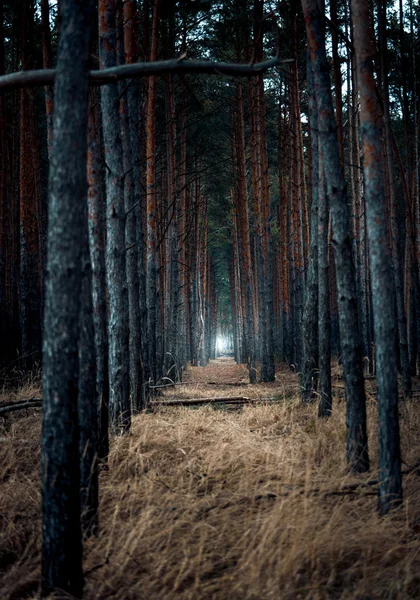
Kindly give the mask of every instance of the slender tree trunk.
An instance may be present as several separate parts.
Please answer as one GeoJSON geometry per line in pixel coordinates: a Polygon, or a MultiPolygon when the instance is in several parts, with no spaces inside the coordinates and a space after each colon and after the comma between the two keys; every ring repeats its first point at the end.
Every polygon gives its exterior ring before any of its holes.
{"type": "MultiPolygon", "coordinates": [[[[5,223],[7,196],[7,182],[8,166],[7,162],[8,146],[5,109],[6,105],[4,96],[0,96],[0,335],[6,342],[0,351],[0,364],[3,368],[8,359],[8,347],[11,341],[8,334],[8,309],[6,299],[6,260],[7,244],[5,223]]],[[[0,0],[0,75],[5,74],[5,42],[4,11],[3,0],[0,0]]]]}
{"type": "MultiPolygon", "coordinates": [[[[41,0],[42,35],[43,59],[43,69],[52,69],[52,59],[51,36],[49,10],[49,0],[41,0]]],[[[47,124],[47,132],[48,150],[50,154],[52,135],[53,98],[54,100],[53,90],[53,86],[45,86],[45,100],[47,124]]]]}
{"type": "MultiPolygon", "coordinates": [[[[140,81],[132,81],[127,90],[128,116],[128,126],[132,164],[132,176],[134,184],[134,195],[131,209],[134,213],[135,231],[135,238],[132,243],[135,244],[137,260],[138,282],[138,295],[139,309],[138,322],[141,352],[138,358],[140,362],[139,371],[139,386],[147,378],[146,369],[147,348],[146,341],[147,318],[146,307],[146,279],[144,255],[144,231],[143,222],[144,202],[142,186],[140,123],[141,99],[142,91],[140,81]]],[[[127,0],[124,4],[124,43],[126,63],[130,64],[138,61],[140,54],[137,29],[138,13],[136,0],[127,0]]],[[[143,393],[137,396],[136,408],[140,409],[144,401],[143,393]]],[[[127,239],[126,244],[130,246],[127,239]]]]}
{"type": "Polygon", "coordinates": [[[281,305],[281,351],[283,360],[289,360],[288,343],[289,337],[288,332],[289,318],[289,272],[287,240],[287,189],[286,180],[287,176],[285,144],[285,124],[282,113],[281,97],[279,101],[278,142],[278,157],[279,179],[279,210],[278,217],[280,241],[280,245],[281,287],[280,293],[281,305]]]}
{"type": "MultiPolygon", "coordinates": [[[[157,77],[153,76],[149,78],[148,86],[146,131],[147,145],[146,153],[147,167],[146,175],[147,179],[146,185],[147,193],[147,275],[146,279],[147,287],[146,291],[147,303],[147,325],[148,359],[148,373],[153,381],[157,381],[157,320],[158,316],[157,299],[158,287],[157,283],[158,273],[158,262],[157,233],[158,201],[156,181],[156,135],[155,131],[156,111],[157,77]]],[[[157,60],[159,25],[159,14],[160,0],[154,0],[150,62],[157,60]]]]}
{"type": "MultiPolygon", "coordinates": [[[[37,139],[33,90],[23,88],[20,94],[20,318],[22,345],[22,353],[26,367],[30,370],[40,358],[41,344],[41,298],[42,294],[41,273],[41,203],[39,183],[37,179],[39,170],[39,157],[37,149],[37,139]]],[[[33,42],[34,14],[34,7],[33,0],[23,0],[21,8],[22,30],[22,51],[21,60],[23,69],[32,68],[31,59],[33,42]]]]}
{"type": "Polygon", "coordinates": [[[309,123],[311,135],[312,183],[311,231],[308,273],[305,293],[306,299],[303,320],[303,356],[302,381],[302,402],[312,401],[317,388],[319,344],[318,339],[318,227],[319,169],[318,129],[316,103],[313,80],[312,65],[308,52],[307,65],[307,73],[309,108],[309,123]]]}
{"type": "Polygon", "coordinates": [[[392,136],[390,116],[387,65],[386,32],[386,7],[383,0],[377,0],[379,27],[379,41],[381,61],[382,85],[384,116],[385,138],[390,199],[392,247],[392,256],[395,285],[396,303],[398,319],[398,331],[404,398],[410,398],[412,394],[411,370],[408,352],[407,323],[404,300],[403,263],[401,244],[401,231],[395,181],[395,176],[392,146],[392,136]]]}
{"type": "MultiPolygon", "coordinates": [[[[138,152],[138,148],[133,149],[130,137],[130,130],[128,96],[125,82],[121,82],[119,86],[119,93],[120,101],[119,105],[123,158],[125,229],[126,263],[127,290],[128,294],[129,348],[129,390],[132,409],[137,409],[140,403],[141,391],[141,373],[140,360],[141,348],[140,309],[139,290],[136,210],[134,194],[134,168],[132,151],[138,152]]],[[[124,42],[127,37],[127,45],[131,42],[128,26],[129,21],[125,18],[128,6],[124,4],[124,13],[121,5],[117,14],[118,29],[117,34],[117,42],[118,64],[125,64],[126,58],[124,42]]]]}
{"type": "Polygon", "coordinates": [[[238,82],[237,87],[237,135],[238,184],[237,210],[239,243],[239,258],[244,284],[245,311],[244,344],[249,372],[250,383],[256,383],[255,342],[254,317],[253,292],[253,276],[251,260],[251,246],[249,228],[248,194],[246,177],[245,144],[243,109],[243,91],[241,86],[238,82]]]}
{"type": "Polygon", "coordinates": [[[319,193],[318,228],[318,269],[319,283],[318,296],[319,316],[318,320],[319,330],[319,397],[318,416],[323,417],[330,416],[332,409],[331,359],[331,333],[330,300],[329,261],[329,206],[328,197],[326,191],[322,157],[319,155],[318,167],[319,169],[319,193]]]}
{"type": "Polygon", "coordinates": [[[97,533],[98,523],[99,492],[98,469],[98,400],[96,382],[96,358],[94,328],[92,287],[92,273],[89,252],[88,211],[88,202],[86,202],[83,213],[84,223],[82,230],[83,237],[81,241],[81,279],[82,283],[80,305],[79,372],[78,414],[79,424],[80,482],[81,506],[81,517],[82,531],[87,537],[97,533]]]}
{"type": "Polygon", "coordinates": [[[62,25],[58,53],[55,93],[56,102],[49,182],[49,224],[44,351],[42,448],[42,498],[43,520],[42,573],[42,596],[46,597],[51,592],[67,593],[81,599],[83,585],[79,482],[80,478],[78,408],[79,345],[80,333],[81,289],[82,278],[81,245],[87,244],[87,223],[86,214],[87,192],[86,167],[88,98],[88,48],[93,15],[93,2],[75,3],[70,0],[61,0],[62,25]]]}
{"type": "Polygon", "coordinates": [[[187,195],[187,108],[186,85],[182,86],[182,94],[180,143],[181,147],[180,158],[180,211],[179,234],[179,242],[180,246],[179,261],[180,290],[181,296],[180,319],[179,323],[180,335],[180,360],[182,364],[182,370],[186,370],[187,366],[187,343],[186,345],[187,333],[186,329],[187,323],[187,307],[188,303],[187,288],[187,276],[186,271],[187,267],[186,260],[186,217],[187,195]]]}
{"type": "Polygon", "coordinates": [[[337,270],[338,300],[340,324],[340,338],[343,361],[347,407],[347,457],[351,469],[356,472],[363,472],[369,470],[369,462],[366,423],[366,402],[363,375],[363,366],[357,309],[357,294],[345,181],[341,169],[337,133],[332,101],[329,72],[325,47],[324,28],[324,16],[320,11],[316,0],[302,0],[302,4],[313,68],[318,115],[319,141],[323,159],[327,192],[331,205],[333,229],[333,240],[337,270]]]}
{"type": "Polygon", "coordinates": [[[396,360],[395,341],[397,327],[394,306],[394,287],[387,241],[384,178],[382,163],[381,134],[381,123],[376,108],[377,99],[373,68],[372,33],[370,25],[368,0],[352,0],[352,12],[358,73],[358,79],[361,107],[361,121],[363,149],[368,232],[370,245],[370,267],[371,271],[373,312],[376,350],[378,406],[379,416],[379,457],[380,477],[378,505],[381,514],[387,513],[392,507],[401,502],[402,492],[398,404],[397,364],[396,360]]]}
{"type": "MultiPolygon", "coordinates": [[[[125,219],[124,198],[123,150],[122,148],[117,84],[109,84],[101,88],[101,98],[106,170],[106,270],[109,303],[108,334],[109,349],[110,421],[116,430],[128,430],[130,426],[131,412],[129,393],[129,371],[126,366],[129,362],[128,333],[128,307],[126,271],[125,219]]],[[[99,0],[99,44],[101,68],[113,67],[117,64],[116,49],[116,0],[99,0]]]]}
{"type": "Polygon", "coordinates": [[[97,386],[99,431],[98,436],[98,459],[106,462],[109,449],[108,431],[109,417],[109,391],[108,358],[107,315],[107,304],[105,262],[105,236],[103,212],[104,208],[100,152],[100,143],[98,126],[99,116],[97,106],[99,94],[91,90],[91,99],[89,108],[87,169],[88,183],[88,216],[90,256],[92,272],[93,315],[96,355],[96,374],[97,386]]]}

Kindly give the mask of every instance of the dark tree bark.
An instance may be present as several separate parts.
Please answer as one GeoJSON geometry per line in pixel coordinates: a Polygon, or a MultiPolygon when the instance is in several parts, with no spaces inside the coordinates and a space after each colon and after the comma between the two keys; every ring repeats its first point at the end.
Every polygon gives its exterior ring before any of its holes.
{"type": "MultiPolygon", "coordinates": [[[[128,112],[128,120],[131,149],[134,187],[133,208],[135,215],[136,245],[139,297],[140,368],[139,379],[141,385],[146,378],[145,360],[147,356],[146,333],[147,326],[146,303],[146,280],[144,254],[144,229],[143,224],[144,194],[142,188],[141,153],[140,120],[142,89],[140,82],[134,80],[127,90],[128,112]]],[[[124,3],[124,36],[125,58],[127,64],[136,63],[140,55],[138,40],[137,25],[138,18],[137,3],[133,0],[129,0],[124,3]]],[[[137,399],[136,409],[140,409],[144,402],[143,386],[137,399]]]]}
{"type": "Polygon", "coordinates": [[[331,332],[330,299],[329,256],[329,246],[328,242],[329,232],[329,204],[325,186],[325,179],[323,171],[323,165],[321,156],[319,156],[319,190],[318,231],[318,275],[319,279],[318,300],[319,314],[318,318],[319,330],[319,396],[318,417],[326,417],[330,415],[332,410],[331,356],[331,332]]]}
{"type": "Polygon", "coordinates": [[[387,239],[384,179],[382,160],[381,133],[381,125],[377,104],[377,95],[373,71],[373,36],[370,24],[368,0],[352,0],[352,16],[354,31],[354,44],[356,53],[361,110],[360,114],[364,162],[364,178],[367,214],[367,221],[370,249],[370,263],[372,287],[372,300],[376,353],[376,364],[379,422],[379,458],[380,476],[378,505],[381,514],[387,513],[392,507],[401,502],[402,496],[398,401],[397,366],[395,347],[397,327],[395,312],[395,295],[387,239]]]}
{"type": "MultiPolygon", "coordinates": [[[[147,275],[146,279],[147,285],[146,293],[147,303],[147,330],[148,352],[148,375],[156,383],[158,370],[157,359],[157,330],[158,308],[158,263],[157,232],[158,202],[156,180],[156,142],[155,121],[157,85],[157,76],[151,76],[148,83],[146,134],[147,142],[146,157],[147,165],[146,170],[147,184],[147,275]]],[[[155,61],[157,57],[159,26],[159,14],[160,0],[154,0],[151,49],[150,54],[150,61],[155,61]]]]}
{"type": "MultiPolygon", "coordinates": [[[[119,86],[120,94],[120,120],[123,157],[125,228],[126,262],[126,275],[128,295],[129,343],[129,390],[132,408],[136,410],[140,403],[141,389],[141,371],[140,367],[141,341],[139,288],[136,223],[137,217],[134,201],[134,176],[133,151],[138,153],[140,148],[133,148],[130,137],[130,130],[128,96],[128,91],[124,82],[120,82],[119,86]]],[[[124,9],[120,4],[117,15],[118,29],[117,38],[118,64],[125,64],[126,60],[125,47],[125,39],[130,46],[130,31],[128,27],[130,21],[125,18],[128,7],[124,4],[124,9]]]]}
{"type": "Polygon", "coordinates": [[[108,456],[109,446],[108,432],[109,422],[109,393],[108,360],[107,311],[106,277],[105,268],[105,236],[103,212],[104,204],[102,177],[102,168],[100,154],[100,143],[98,127],[99,116],[97,106],[99,99],[99,94],[91,92],[91,99],[89,108],[87,169],[88,179],[88,217],[90,256],[92,272],[92,289],[94,330],[96,354],[96,371],[99,430],[98,437],[98,457],[100,461],[106,462],[108,456]]]}
{"type": "Polygon", "coordinates": [[[187,99],[187,92],[185,84],[182,87],[182,95],[180,133],[180,143],[181,147],[180,152],[180,212],[179,235],[179,244],[180,248],[179,259],[180,292],[181,296],[180,319],[179,323],[180,335],[179,345],[180,359],[182,366],[182,371],[186,370],[187,366],[187,318],[188,296],[187,283],[188,277],[186,272],[187,268],[186,261],[186,247],[187,243],[186,234],[186,227],[187,217],[186,213],[187,199],[187,99]]]}
{"type": "Polygon", "coordinates": [[[401,244],[401,226],[399,216],[395,177],[395,169],[392,142],[392,135],[389,102],[389,92],[387,66],[388,65],[386,39],[386,4],[381,0],[377,0],[379,28],[379,40],[381,67],[382,98],[383,103],[386,155],[387,159],[386,166],[387,170],[390,201],[393,269],[395,284],[395,291],[398,320],[398,336],[400,348],[400,357],[404,395],[407,399],[411,397],[412,393],[411,371],[408,352],[407,323],[404,300],[404,285],[403,256],[401,244]]]}
{"type": "Polygon", "coordinates": [[[311,135],[312,189],[311,228],[308,273],[305,293],[306,299],[303,320],[303,356],[302,379],[302,402],[312,401],[317,388],[319,347],[318,340],[318,210],[319,188],[319,160],[318,137],[318,122],[311,60],[308,52],[307,65],[307,78],[309,109],[309,123],[311,135]]]}
{"type": "MultiPolygon", "coordinates": [[[[31,369],[40,358],[41,344],[41,298],[42,294],[41,271],[41,201],[38,174],[40,169],[35,116],[34,95],[33,91],[29,89],[22,89],[20,95],[20,252],[20,319],[22,346],[22,353],[26,368],[31,369]]],[[[23,70],[30,69],[33,65],[32,59],[34,39],[34,5],[33,0],[24,0],[20,8],[22,43],[21,59],[23,70]]]]}
{"type": "MultiPolygon", "coordinates": [[[[236,141],[238,174],[238,196],[236,201],[238,230],[238,255],[242,282],[244,302],[244,330],[243,349],[249,372],[250,383],[256,383],[256,347],[254,321],[253,276],[251,258],[251,248],[249,220],[248,197],[246,174],[245,141],[243,109],[243,93],[241,85],[237,83],[237,137],[236,141]]],[[[257,185],[254,180],[254,192],[257,185]]]]}
{"type": "MultiPolygon", "coordinates": [[[[49,4],[49,0],[41,0],[42,35],[43,59],[43,68],[48,69],[52,68],[52,57],[51,36],[50,25],[49,4]]],[[[45,101],[47,124],[47,130],[48,152],[51,148],[52,132],[53,102],[54,95],[53,94],[53,86],[49,85],[45,87],[45,101]]]]}
{"type": "Polygon", "coordinates": [[[336,125],[333,107],[328,64],[325,47],[324,30],[324,16],[320,11],[316,0],[302,0],[302,4],[313,68],[318,115],[319,141],[323,159],[327,193],[331,206],[337,277],[341,348],[342,352],[347,406],[347,458],[351,469],[356,472],[363,472],[369,469],[369,462],[366,425],[366,402],[363,375],[363,367],[357,308],[357,294],[345,181],[341,168],[336,125]]]}
{"type": "Polygon", "coordinates": [[[98,474],[98,400],[96,382],[96,357],[93,312],[92,281],[92,272],[89,253],[88,214],[88,201],[83,211],[85,225],[82,229],[81,236],[81,292],[79,358],[79,383],[78,406],[79,432],[81,514],[82,531],[87,536],[96,534],[98,525],[99,486],[98,474]]]}
{"type": "MultiPolygon", "coordinates": [[[[7,196],[7,173],[8,169],[7,160],[7,152],[8,144],[7,139],[6,116],[5,111],[6,105],[4,96],[0,96],[0,334],[3,340],[9,342],[8,335],[8,327],[7,320],[8,314],[6,299],[6,266],[5,261],[7,248],[5,223],[5,219],[7,196]]],[[[3,75],[5,71],[5,38],[4,15],[4,1],[0,0],[0,75],[3,75]]],[[[8,348],[9,343],[5,343],[0,351],[0,364],[4,366],[8,358],[8,348]]]]}
{"type": "Polygon", "coordinates": [[[81,286],[82,280],[81,247],[87,236],[86,204],[87,200],[86,164],[88,99],[88,49],[93,13],[93,2],[61,0],[62,25],[58,53],[55,93],[56,102],[49,182],[49,221],[44,352],[42,451],[42,496],[43,518],[42,575],[42,594],[45,598],[50,592],[61,591],[81,599],[83,586],[79,483],[80,479],[78,413],[78,380],[79,368],[78,345],[80,334],[81,286]]]}
{"type": "MultiPolygon", "coordinates": [[[[123,151],[122,148],[118,97],[118,85],[114,83],[101,88],[101,98],[106,169],[106,271],[109,302],[108,332],[109,354],[109,382],[110,390],[109,399],[111,423],[115,429],[129,430],[131,415],[129,395],[129,371],[126,367],[129,363],[128,334],[128,305],[126,275],[126,259],[124,193],[123,151]]],[[[116,66],[116,0],[99,0],[99,44],[101,68],[116,66]]]]}

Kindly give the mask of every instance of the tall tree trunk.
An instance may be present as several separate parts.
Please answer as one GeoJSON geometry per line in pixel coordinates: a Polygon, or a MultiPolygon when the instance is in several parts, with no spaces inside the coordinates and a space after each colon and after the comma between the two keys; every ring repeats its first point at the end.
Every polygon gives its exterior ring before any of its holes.
{"type": "MultiPolygon", "coordinates": [[[[6,120],[6,113],[5,115],[6,104],[4,96],[0,96],[0,335],[6,342],[0,351],[0,364],[3,368],[8,359],[8,353],[7,349],[10,344],[8,332],[8,314],[6,298],[6,257],[7,247],[5,221],[7,197],[7,177],[8,171],[7,156],[8,146],[6,120]]],[[[0,75],[5,74],[5,40],[4,11],[3,0],[0,0],[0,75]]]]}
{"type": "MultiPolygon", "coordinates": [[[[49,0],[41,0],[42,35],[43,63],[43,69],[52,69],[52,59],[51,36],[50,25],[49,4],[49,0]]],[[[45,86],[45,101],[47,124],[47,133],[48,151],[50,154],[52,135],[53,97],[54,99],[53,90],[53,86],[45,86]]]]}
{"type": "Polygon", "coordinates": [[[243,91],[241,86],[238,82],[236,90],[237,94],[237,140],[236,140],[238,171],[238,188],[237,211],[239,242],[239,258],[244,285],[245,312],[244,317],[244,350],[249,372],[250,383],[256,383],[256,358],[254,320],[253,287],[253,276],[251,260],[251,245],[249,227],[248,193],[246,175],[245,142],[243,108],[243,91]]]}
{"type": "Polygon", "coordinates": [[[401,245],[401,231],[395,181],[395,176],[392,145],[392,136],[389,103],[389,97],[387,65],[386,30],[386,6],[383,0],[377,0],[379,27],[379,41],[381,64],[382,88],[384,116],[385,139],[387,162],[387,170],[389,186],[391,216],[392,256],[395,285],[396,303],[398,319],[398,332],[404,397],[409,399],[412,394],[412,387],[410,363],[408,354],[407,321],[404,302],[403,259],[401,245]]]}
{"type": "Polygon", "coordinates": [[[80,322],[79,355],[79,384],[78,404],[80,472],[81,516],[82,531],[87,537],[96,534],[98,526],[99,492],[98,469],[98,400],[96,382],[96,358],[93,314],[92,273],[89,252],[88,211],[88,202],[86,202],[83,212],[84,224],[82,229],[81,250],[81,275],[80,322]]]}
{"type": "MultiPolygon", "coordinates": [[[[146,181],[147,197],[147,287],[146,291],[147,303],[147,325],[148,359],[148,374],[155,383],[157,376],[157,320],[158,316],[157,297],[158,289],[157,284],[158,270],[157,225],[158,201],[156,181],[156,110],[157,76],[150,76],[148,84],[146,133],[147,143],[146,156],[147,164],[146,181]]],[[[153,11],[152,38],[149,62],[156,61],[158,49],[159,17],[160,0],[154,0],[153,11]]]]}
{"type": "MultiPolygon", "coordinates": [[[[37,149],[37,141],[34,98],[32,89],[23,88],[20,94],[20,314],[22,346],[22,353],[26,367],[30,370],[39,359],[41,348],[41,296],[42,292],[41,275],[41,202],[38,176],[39,170],[39,155],[37,149]]],[[[32,57],[33,49],[34,7],[33,0],[24,0],[21,7],[22,31],[22,69],[28,69],[33,66],[32,57]]]]}
{"type": "MultiPolygon", "coordinates": [[[[141,352],[139,357],[140,361],[139,384],[143,383],[147,376],[145,368],[147,363],[147,338],[146,334],[147,326],[146,299],[146,279],[144,255],[144,236],[143,215],[145,202],[142,186],[140,123],[140,117],[142,88],[139,81],[135,80],[127,87],[128,117],[128,125],[130,140],[132,160],[132,175],[134,183],[134,191],[133,204],[131,209],[134,213],[135,230],[136,234],[135,238],[137,261],[139,297],[139,331],[141,352]]],[[[129,64],[139,61],[140,52],[137,29],[138,15],[137,4],[135,0],[127,0],[124,4],[124,38],[125,60],[129,64]]],[[[140,409],[144,401],[143,392],[137,398],[136,408],[140,409]]],[[[130,246],[127,239],[127,246],[130,246]]]]}
{"type": "Polygon", "coordinates": [[[92,274],[93,317],[96,354],[96,371],[98,406],[99,413],[98,454],[99,461],[107,461],[109,446],[108,434],[109,416],[108,338],[107,333],[107,305],[105,259],[105,236],[103,212],[105,204],[103,194],[101,157],[100,159],[99,117],[97,105],[99,98],[99,92],[91,90],[88,125],[88,144],[87,165],[88,187],[88,215],[90,255],[92,274]]]}
{"type": "Polygon", "coordinates": [[[70,0],[61,0],[62,25],[58,53],[55,93],[56,102],[49,182],[49,223],[44,352],[42,448],[42,498],[43,520],[42,573],[42,596],[46,597],[51,592],[67,593],[81,599],[83,586],[79,483],[80,479],[78,409],[78,387],[79,365],[78,349],[80,334],[81,286],[82,280],[81,248],[87,243],[87,223],[86,214],[87,192],[86,167],[88,98],[88,48],[93,15],[93,2],[75,3],[70,0]]]}
{"type": "MultiPolygon", "coordinates": [[[[121,138],[118,85],[114,83],[101,87],[101,99],[106,168],[106,270],[109,305],[108,330],[109,356],[109,378],[110,392],[109,396],[110,420],[116,430],[128,430],[130,426],[131,412],[129,393],[129,381],[127,365],[129,361],[128,334],[128,306],[126,272],[125,221],[124,195],[123,152],[121,138]]],[[[116,48],[116,0],[99,0],[99,44],[101,69],[117,65],[116,48]]]]}
{"type": "Polygon", "coordinates": [[[188,304],[186,264],[186,217],[187,195],[187,109],[186,88],[185,83],[182,87],[182,94],[180,143],[181,147],[180,156],[180,200],[179,243],[180,247],[179,258],[179,281],[181,298],[180,299],[180,309],[179,313],[180,317],[179,325],[180,335],[179,345],[180,359],[182,367],[181,374],[187,367],[187,345],[186,341],[187,337],[187,308],[188,304]]]}
{"type": "Polygon", "coordinates": [[[319,281],[318,298],[319,316],[318,320],[319,344],[319,396],[318,417],[326,417],[330,415],[332,410],[331,356],[331,333],[330,300],[329,261],[329,205],[328,197],[326,191],[325,180],[322,157],[319,155],[318,167],[319,171],[319,187],[318,234],[318,271],[319,281]]]}
{"type": "Polygon", "coordinates": [[[347,458],[351,469],[356,472],[363,472],[369,470],[369,462],[366,423],[366,401],[363,376],[363,367],[357,308],[357,294],[345,181],[341,168],[336,125],[332,101],[328,64],[325,47],[324,26],[325,16],[320,12],[317,0],[302,0],[302,4],[313,68],[318,116],[319,141],[323,159],[327,192],[331,205],[333,229],[333,240],[337,270],[338,300],[340,324],[340,335],[344,372],[347,407],[347,458]]]}
{"type": "Polygon", "coordinates": [[[372,286],[372,297],[376,352],[379,425],[379,507],[381,514],[387,513],[392,507],[401,502],[402,494],[398,402],[397,366],[395,347],[396,331],[397,327],[394,306],[394,288],[387,239],[384,180],[381,143],[381,124],[377,109],[377,96],[373,70],[373,55],[372,32],[370,25],[368,0],[352,0],[352,13],[358,73],[358,80],[361,108],[361,118],[368,231],[370,246],[370,263],[372,286]]]}
{"type": "Polygon", "coordinates": [[[308,52],[307,65],[307,77],[309,108],[309,124],[311,136],[312,184],[311,227],[311,232],[308,273],[305,293],[306,298],[303,322],[303,356],[302,379],[302,401],[307,402],[313,400],[317,387],[318,359],[319,352],[318,335],[318,221],[319,175],[318,122],[312,69],[312,65],[308,52]]]}
{"type": "MultiPolygon", "coordinates": [[[[134,194],[134,177],[133,152],[139,152],[138,148],[133,149],[130,137],[130,131],[128,93],[125,82],[120,82],[119,91],[120,102],[119,106],[123,157],[125,226],[126,264],[127,289],[128,295],[129,345],[129,390],[132,409],[137,409],[140,403],[141,391],[141,370],[140,365],[141,343],[139,286],[138,267],[137,233],[136,228],[136,210],[134,194]]],[[[129,26],[129,20],[125,19],[128,6],[124,4],[124,10],[120,4],[117,15],[117,51],[118,55],[117,62],[124,65],[126,61],[125,44],[127,38],[127,45],[131,43],[129,26]]]]}

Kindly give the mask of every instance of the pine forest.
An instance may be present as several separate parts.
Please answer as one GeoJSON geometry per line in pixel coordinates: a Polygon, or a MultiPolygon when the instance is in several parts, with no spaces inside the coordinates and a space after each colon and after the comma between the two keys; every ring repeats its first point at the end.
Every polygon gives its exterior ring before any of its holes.
{"type": "Polygon", "coordinates": [[[357,600],[420,599],[420,1],[411,0],[0,0],[0,600],[157,600],[357,600]]]}

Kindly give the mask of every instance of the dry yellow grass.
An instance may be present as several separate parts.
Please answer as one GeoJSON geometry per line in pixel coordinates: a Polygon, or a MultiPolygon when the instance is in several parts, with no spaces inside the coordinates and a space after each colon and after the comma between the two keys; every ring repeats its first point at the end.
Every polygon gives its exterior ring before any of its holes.
{"type": "MultiPolygon", "coordinates": [[[[329,599],[420,598],[420,478],[413,473],[404,476],[404,505],[389,518],[377,516],[374,486],[345,487],[375,478],[376,458],[376,406],[370,402],[368,409],[370,448],[373,467],[370,477],[354,478],[345,473],[345,403],[335,404],[332,418],[319,422],[314,405],[302,407],[297,399],[287,398],[297,387],[296,377],[284,370],[278,374],[278,381],[271,385],[229,389],[219,385],[210,395],[286,396],[281,404],[249,406],[233,411],[198,408],[162,408],[153,414],[142,414],[134,419],[131,435],[113,440],[109,471],[101,473],[100,536],[85,543],[86,599],[108,600],[160,599],[222,600],[249,599],[329,599]]],[[[38,597],[40,538],[39,441],[39,412],[26,415],[10,414],[0,436],[0,598],[15,600],[38,597]]],[[[420,410],[416,403],[401,405],[403,459],[409,466],[420,460],[420,410]]],[[[241,367],[214,363],[206,369],[192,368],[189,381],[241,380],[241,367]]],[[[196,396],[205,385],[191,385],[165,391],[165,395],[196,396]]]]}

